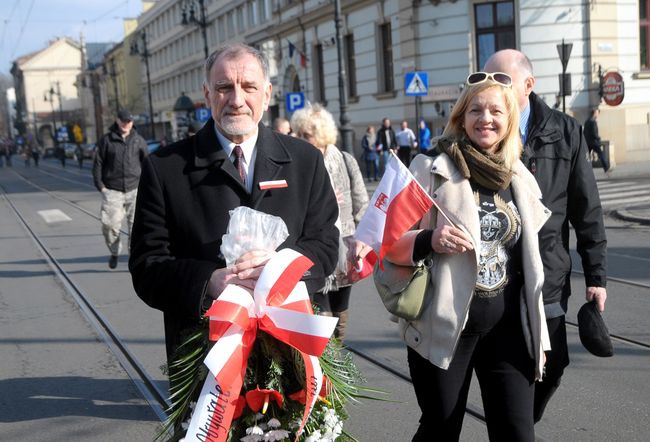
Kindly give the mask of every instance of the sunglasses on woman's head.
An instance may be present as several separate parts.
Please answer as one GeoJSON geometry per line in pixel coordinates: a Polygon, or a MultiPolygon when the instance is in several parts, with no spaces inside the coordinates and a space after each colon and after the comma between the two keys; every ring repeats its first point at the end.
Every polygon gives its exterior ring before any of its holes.
{"type": "Polygon", "coordinates": [[[505,87],[512,87],[512,78],[508,74],[501,72],[488,73],[486,72],[476,72],[469,75],[466,80],[466,84],[469,86],[476,85],[484,82],[490,80],[501,85],[505,87]]]}

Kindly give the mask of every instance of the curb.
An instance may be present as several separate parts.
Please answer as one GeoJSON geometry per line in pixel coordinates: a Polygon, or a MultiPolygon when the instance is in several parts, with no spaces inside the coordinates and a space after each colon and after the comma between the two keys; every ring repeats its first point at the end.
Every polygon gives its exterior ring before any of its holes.
{"type": "Polygon", "coordinates": [[[639,223],[645,225],[650,225],[650,217],[644,216],[640,216],[632,214],[629,210],[624,209],[620,210],[615,210],[611,212],[613,216],[617,218],[625,221],[639,223]]]}

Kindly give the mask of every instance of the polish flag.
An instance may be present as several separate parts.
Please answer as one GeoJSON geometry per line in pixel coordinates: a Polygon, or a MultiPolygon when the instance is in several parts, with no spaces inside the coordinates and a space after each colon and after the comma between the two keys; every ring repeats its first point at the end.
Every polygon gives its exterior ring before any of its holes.
{"type": "Polygon", "coordinates": [[[393,243],[415,224],[433,206],[434,202],[409,171],[395,155],[391,153],[388,157],[384,175],[372,197],[365,213],[356,230],[355,238],[371,246],[379,255],[380,265],[382,265],[384,256],[393,243]]]}

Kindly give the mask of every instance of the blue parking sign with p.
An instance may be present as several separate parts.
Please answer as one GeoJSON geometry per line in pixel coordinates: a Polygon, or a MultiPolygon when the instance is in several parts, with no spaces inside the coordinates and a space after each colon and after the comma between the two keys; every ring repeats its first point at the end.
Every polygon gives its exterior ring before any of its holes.
{"type": "Polygon", "coordinates": [[[199,108],[195,110],[195,119],[200,122],[203,123],[207,122],[211,115],[211,113],[210,109],[206,108],[199,108]]]}
{"type": "Polygon", "coordinates": [[[286,104],[286,109],[289,114],[295,111],[304,107],[305,105],[305,97],[303,92],[294,92],[290,93],[287,93],[285,98],[286,104]]]}

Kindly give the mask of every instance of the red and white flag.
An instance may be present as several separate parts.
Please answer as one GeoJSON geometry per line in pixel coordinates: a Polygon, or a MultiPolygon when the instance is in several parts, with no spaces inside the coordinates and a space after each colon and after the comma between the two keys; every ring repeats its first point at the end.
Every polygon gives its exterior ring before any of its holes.
{"type": "Polygon", "coordinates": [[[372,197],[365,213],[356,230],[355,238],[371,246],[379,254],[380,266],[386,253],[393,243],[415,224],[433,206],[434,202],[409,171],[395,155],[391,154],[388,158],[384,174],[377,188],[372,197]]]}

